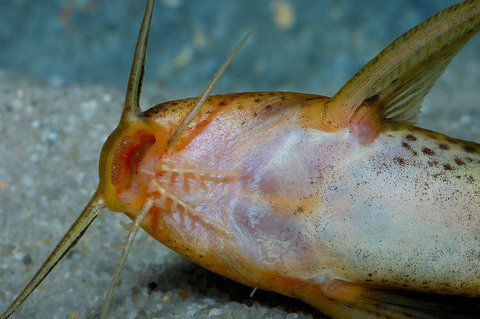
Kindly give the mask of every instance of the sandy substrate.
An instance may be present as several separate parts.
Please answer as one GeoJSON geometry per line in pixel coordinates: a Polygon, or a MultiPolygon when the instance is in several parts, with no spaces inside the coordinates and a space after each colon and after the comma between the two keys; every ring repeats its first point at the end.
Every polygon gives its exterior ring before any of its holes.
{"type": "MultiPolygon", "coordinates": [[[[123,91],[99,85],[91,86],[52,86],[34,81],[11,71],[0,71],[0,308],[1,312],[20,290],[52,249],[87,202],[97,185],[97,164],[102,144],[118,121],[123,101],[123,91]]],[[[250,298],[251,289],[208,272],[170,251],[140,231],[111,305],[108,318],[322,318],[317,311],[298,301],[259,290],[250,298]]],[[[79,243],[54,270],[13,318],[57,318],[61,319],[97,318],[116,266],[115,260],[121,252],[113,247],[120,244],[126,232],[118,223],[126,218],[122,215],[105,212],[91,227],[79,243]]],[[[450,67],[426,100],[419,126],[430,128],[457,138],[480,142],[480,56],[471,46],[450,67]]],[[[169,94],[158,94],[158,85],[146,85],[142,105],[154,105],[163,96],[177,97],[180,88],[169,94]]],[[[332,84],[327,77],[317,78],[310,74],[315,83],[309,90],[321,86],[318,82],[324,81],[330,93],[332,84]]],[[[284,88],[285,81],[271,88],[284,88]]],[[[169,84],[172,88],[176,79],[169,79],[169,84]]],[[[187,95],[196,95],[198,90],[187,95]]],[[[235,83],[231,77],[228,83],[235,83]]]]}
{"type": "MultiPolygon", "coordinates": [[[[80,211],[96,187],[98,155],[103,142],[118,120],[124,92],[99,86],[54,88],[0,71],[0,130],[1,134],[0,195],[0,288],[0,309],[4,309],[44,259],[80,211]]],[[[311,318],[319,316],[318,312],[291,299],[260,291],[250,298],[250,289],[205,271],[165,248],[144,233],[140,233],[112,302],[109,318],[311,318]]],[[[15,318],[96,318],[116,265],[113,260],[120,255],[120,251],[114,248],[126,233],[119,225],[119,220],[126,220],[123,215],[105,212],[87,232],[84,237],[21,308],[15,318]]],[[[425,126],[465,139],[480,141],[479,68],[477,63],[462,64],[458,62],[442,79],[427,100],[421,123],[425,126]]],[[[145,104],[154,104],[146,98],[145,104]]]]}
{"type": "MultiPolygon", "coordinates": [[[[97,184],[97,163],[101,145],[118,120],[124,93],[100,86],[84,87],[53,88],[0,72],[0,94],[1,116],[0,213],[0,309],[4,309],[35,271],[87,202],[97,184]]],[[[110,308],[109,318],[311,318],[318,315],[316,311],[294,300],[260,291],[250,298],[251,289],[206,271],[172,252],[140,231],[110,308]]],[[[121,251],[113,247],[122,243],[126,231],[118,225],[120,220],[127,221],[124,215],[105,212],[93,225],[78,244],[57,267],[20,310],[14,318],[95,318],[101,309],[105,294],[116,266],[114,259],[120,256],[121,251]]]]}

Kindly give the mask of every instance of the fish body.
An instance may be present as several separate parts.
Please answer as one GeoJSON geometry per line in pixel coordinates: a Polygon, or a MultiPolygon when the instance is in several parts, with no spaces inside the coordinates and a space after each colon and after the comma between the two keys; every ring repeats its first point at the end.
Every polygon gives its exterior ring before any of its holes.
{"type": "MultiPolygon", "coordinates": [[[[179,143],[182,147],[172,155],[145,161],[138,170],[152,177],[191,208],[177,211],[171,207],[173,201],[161,204],[145,217],[143,228],[160,242],[204,267],[250,286],[271,290],[303,299],[324,311],[324,300],[337,293],[330,287],[337,279],[367,286],[479,297],[480,291],[480,241],[480,145],[453,139],[441,134],[406,124],[386,121],[374,142],[364,145],[348,130],[329,132],[322,129],[322,122],[309,114],[319,113],[329,99],[321,96],[283,92],[256,92],[208,97],[203,107],[203,116],[192,124],[179,143]],[[165,170],[153,168],[151,163],[165,162],[165,170]]],[[[182,118],[195,98],[164,103],[146,111],[147,116],[164,127],[182,118]]]]}
{"type": "Polygon", "coordinates": [[[78,240],[104,207],[127,214],[133,222],[124,226],[129,232],[120,264],[108,293],[102,317],[106,316],[109,301],[140,226],[161,243],[203,267],[252,287],[273,291],[303,300],[333,318],[477,318],[479,313],[480,279],[480,145],[455,139],[414,126],[424,97],[455,55],[480,29],[480,1],[465,1],[441,11],[398,38],[354,75],[333,97],[285,92],[261,92],[208,96],[240,44],[221,67],[200,97],[162,103],[144,112],[138,107],[148,36],[154,1],[149,0],[137,42],[120,123],[106,141],[101,153],[99,169],[100,181],[97,191],[61,241],[17,298],[0,318],[5,319],[22,303],[78,240]]]}

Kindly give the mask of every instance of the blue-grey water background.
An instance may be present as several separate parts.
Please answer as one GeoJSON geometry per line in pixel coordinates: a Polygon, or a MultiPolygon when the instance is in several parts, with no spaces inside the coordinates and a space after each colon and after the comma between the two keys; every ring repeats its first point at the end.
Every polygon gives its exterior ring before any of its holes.
{"type": "MultiPolygon", "coordinates": [[[[133,50],[145,1],[67,0],[60,1],[2,0],[0,4],[0,276],[0,312],[6,306],[40,264],[85,204],[96,186],[98,155],[102,144],[118,120],[133,50]]],[[[215,92],[282,90],[331,95],[355,72],[396,37],[435,12],[454,3],[446,0],[347,1],[341,0],[213,1],[158,0],[155,9],[149,46],[144,95],[142,102],[144,107],[167,100],[198,95],[221,63],[243,36],[250,30],[252,35],[219,82],[215,92]]],[[[208,273],[172,253],[142,233],[138,238],[114,298],[110,317],[118,318],[317,318],[319,312],[290,299],[259,291],[251,299],[249,289],[208,273]]],[[[111,247],[119,244],[125,232],[118,224],[119,215],[104,214],[87,232],[84,238],[31,297],[15,318],[96,318],[103,302],[103,297],[116,265],[112,260],[121,253],[111,247]]],[[[479,71],[479,39],[473,39],[453,63],[427,98],[419,124],[461,138],[480,142],[479,71]]]]}
{"type": "MultiPolygon", "coordinates": [[[[146,79],[156,84],[159,92],[168,95],[171,90],[195,95],[206,83],[215,70],[235,45],[249,30],[252,36],[220,82],[217,91],[295,90],[330,95],[369,59],[396,37],[429,15],[455,2],[451,0],[344,1],[274,1],[206,1],[166,0],[157,2],[149,46],[146,79]],[[288,10],[292,18],[288,19],[288,10]]],[[[45,1],[3,0],[0,4],[0,67],[27,74],[53,85],[101,83],[123,88],[127,77],[133,49],[144,5],[143,1],[67,0],[45,1]]]]}

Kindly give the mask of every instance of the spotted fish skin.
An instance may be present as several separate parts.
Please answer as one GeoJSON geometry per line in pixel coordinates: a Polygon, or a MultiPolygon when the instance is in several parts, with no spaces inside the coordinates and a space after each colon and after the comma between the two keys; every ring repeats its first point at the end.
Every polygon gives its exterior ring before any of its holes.
{"type": "Polygon", "coordinates": [[[303,300],[333,318],[442,318],[476,318],[480,310],[474,299],[480,297],[480,214],[478,145],[454,140],[414,126],[424,97],[455,55],[480,29],[480,0],[463,2],[441,11],[418,25],[393,42],[360,70],[332,97],[286,92],[240,93],[208,97],[195,114],[197,98],[162,103],[140,115],[124,113],[131,122],[121,123],[105,144],[101,159],[101,195],[110,210],[126,212],[134,220],[147,198],[154,198],[153,206],[142,221],[142,227],[155,239],[203,267],[252,287],[273,291],[303,300]],[[125,154],[135,154],[134,160],[126,165],[114,165],[125,154]],[[187,118],[193,118],[179,135],[179,129],[187,118]],[[170,143],[172,136],[178,136],[173,149],[170,143]],[[453,297],[447,300],[437,297],[446,294],[453,297]]]}
{"type": "Polygon", "coordinates": [[[477,144],[455,140],[441,134],[411,126],[395,124],[387,124],[378,138],[366,147],[353,147],[348,163],[334,173],[323,196],[324,210],[319,224],[318,241],[333,243],[332,253],[339,265],[351,264],[356,266],[347,272],[341,272],[345,277],[358,282],[374,282],[421,291],[469,295],[477,297],[480,293],[480,193],[480,149],[477,144]]]}
{"type": "MultiPolygon", "coordinates": [[[[185,167],[185,158],[192,168],[235,170],[240,174],[229,178],[207,178],[202,182],[207,186],[202,190],[191,177],[188,191],[176,179],[168,178],[168,183],[181,199],[213,220],[222,221],[225,231],[213,233],[211,223],[188,213],[174,216],[163,207],[147,216],[143,228],[161,242],[204,267],[248,285],[275,291],[302,299],[335,318],[375,318],[380,314],[402,319],[388,310],[369,309],[371,303],[381,303],[381,296],[370,297],[371,292],[380,287],[384,298],[394,292],[418,292],[468,296],[476,298],[480,296],[480,176],[480,145],[453,139],[439,133],[392,121],[384,121],[380,134],[367,146],[357,139],[351,129],[329,132],[319,128],[323,123],[316,118],[304,116],[322,110],[317,106],[330,100],[326,97],[284,92],[258,92],[208,97],[204,107],[204,115],[192,125],[174,156],[163,158],[176,167],[185,167]],[[226,141],[219,149],[218,140],[226,141]],[[225,122],[236,126],[233,131],[225,122]]],[[[166,119],[180,120],[193,101],[186,99],[158,105],[146,113],[160,125],[166,125],[166,119]]],[[[424,307],[416,299],[401,307],[424,307]]]]}
{"type": "Polygon", "coordinates": [[[129,236],[102,313],[105,318],[109,301],[140,225],[161,243],[203,267],[252,287],[273,291],[305,301],[330,317],[339,319],[376,318],[401,319],[409,318],[438,319],[478,318],[480,311],[480,145],[457,140],[414,126],[424,97],[455,55],[480,29],[480,0],[465,1],[437,13],[398,38],[363,67],[331,98],[317,95],[283,92],[239,93],[207,97],[232,55],[226,60],[200,97],[162,103],[142,113],[139,103],[149,29],[154,1],[148,0],[135,51],[120,123],[107,140],[100,155],[99,186],[93,197],[38,271],[0,318],[6,319],[18,308],[74,245],[104,207],[127,214],[134,222],[125,226],[129,236]]]}

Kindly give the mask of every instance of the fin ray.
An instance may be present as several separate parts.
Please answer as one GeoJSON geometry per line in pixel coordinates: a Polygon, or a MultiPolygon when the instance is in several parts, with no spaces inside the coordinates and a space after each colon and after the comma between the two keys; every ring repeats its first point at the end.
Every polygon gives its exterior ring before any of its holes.
{"type": "Polygon", "coordinates": [[[462,2],[441,11],[416,26],[395,40],[362,68],[335,94],[324,109],[324,122],[336,129],[344,128],[349,126],[355,114],[365,101],[374,100],[378,107],[370,108],[371,111],[383,113],[379,116],[369,117],[379,121],[387,117],[395,120],[411,123],[415,122],[425,95],[430,91],[438,77],[441,75],[453,58],[460,50],[480,29],[480,0],[462,2]]]}
{"type": "Polygon", "coordinates": [[[480,301],[476,298],[460,296],[444,295],[422,292],[414,292],[397,288],[383,288],[378,286],[366,284],[359,284],[336,279],[331,282],[323,291],[326,297],[333,302],[330,313],[334,318],[337,314],[343,314],[339,317],[374,319],[374,318],[399,319],[415,318],[418,319],[472,319],[477,318],[480,311],[480,301]]]}

